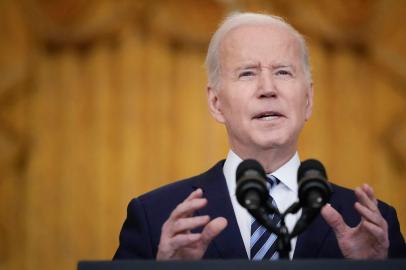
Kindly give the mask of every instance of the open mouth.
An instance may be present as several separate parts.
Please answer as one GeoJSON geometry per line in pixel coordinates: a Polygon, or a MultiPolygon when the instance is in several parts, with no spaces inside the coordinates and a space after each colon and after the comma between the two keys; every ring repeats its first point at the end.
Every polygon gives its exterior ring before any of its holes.
{"type": "Polygon", "coordinates": [[[281,117],[285,117],[281,113],[272,111],[268,111],[266,112],[262,112],[254,116],[253,119],[256,119],[266,121],[270,121],[281,117]]]}

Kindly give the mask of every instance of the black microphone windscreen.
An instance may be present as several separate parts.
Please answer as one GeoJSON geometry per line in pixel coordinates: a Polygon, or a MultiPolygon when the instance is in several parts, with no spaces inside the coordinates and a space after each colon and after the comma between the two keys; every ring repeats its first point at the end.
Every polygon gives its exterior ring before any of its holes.
{"type": "Polygon", "coordinates": [[[242,175],[243,174],[248,170],[254,170],[258,172],[265,178],[266,176],[265,172],[262,166],[258,161],[252,159],[248,159],[243,161],[242,161],[237,168],[236,175],[236,180],[240,179],[242,175]]]}
{"type": "Polygon", "coordinates": [[[302,178],[307,171],[311,170],[315,170],[319,171],[322,175],[323,177],[327,179],[326,171],[324,167],[321,162],[315,159],[309,159],[305,161],[301,163],[301,164],[298,171],[298,180],[302,178]]]}

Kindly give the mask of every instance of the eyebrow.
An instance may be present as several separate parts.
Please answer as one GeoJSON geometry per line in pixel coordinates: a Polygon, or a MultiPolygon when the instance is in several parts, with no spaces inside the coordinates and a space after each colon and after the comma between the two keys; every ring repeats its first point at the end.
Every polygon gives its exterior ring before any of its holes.
{"type": "Polygon", "coordinates": [[[236,71],[244,69],[261,68],[273,68],[271,69],[280,68],[288,68],[295,69],[295,67],[293,65],[289,64],[281,64],[283,63],[272,64],[268,66],[261,65],[260,63],[247,63],[249,64],[244,64],[240,66],[235,69],[236,71]]]}
{"type": "Polygon", "coordinates": [[[236,68],[235,71],[238,71],[246,69],[257,69],[261,68],[261,65],[258,63],[247,63],[249,64],[244,64],[236,68]]]}
{"type": "Polygon", "coordinates": [[[245,63],[247,64],[243,64],[232,71],[237,73],[243,70],[252,69],[259,69],[266,68],[271,69],[288,68],[293,69],[291,70],[296,71],[296,68],[291,64],[286,64],[280,63],[272,64],[268,66],[261,65],[260,63],[245,63]]]}
{"type": "Polygon", "coordinates": [[[270,68],[290,68],[294,70],[295,70],[295,67],[293,65],[289,64],[275,64],[270,66],[272,67],[270,68]]]}

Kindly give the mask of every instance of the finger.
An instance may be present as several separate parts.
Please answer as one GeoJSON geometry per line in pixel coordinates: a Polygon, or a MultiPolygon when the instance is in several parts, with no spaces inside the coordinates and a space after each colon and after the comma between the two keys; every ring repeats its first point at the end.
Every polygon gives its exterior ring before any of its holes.
{"type": "Polygon", "coordinates": [[[368,184],[364,184],[363,183],[362,188],[367,195],[374,203],[376,206],[378,203],[378,202],[374,194],[373,188],[369,185],[368,184]]]}
{"type": "Polygon", "coordinates": [[[177,250],[189,245],[192,245],[201,239],[201,234],[199,233],[196,233],[192,234],[179,234],[172,238],[167,241],[161,241],[159,245],[159,250],[157,254],[157,259],[170,259],[177,250]]]}
{"type": "Polygon", "coordinates": [[[183,215],[184,216],[190,216],[192,215],[194,211],[185,213],[183,211],[188,210],[183,208],[188,208],[188,204],[185,205],[184,203],[192,201],[196,199],[202,199],[203,192],[201,188],[199,188],[194,191],[190,193],[188,197],[180,204],[179,204],[171,214],[170,218],[175,218],[175,219],[183,215]]]}
{"type": "Polygon", "coordinates": [[[202,232],[202,240],[203,242],[206,246],[207,247],[213,239],[225,229],[227,225],[228,224],[226,219],[222,217],[217,217],[209,222],[204,228],[202,232]]]}
{"type": "Polygon", "coordinates": [[[197,216],[188,218],[184,218],[176,220],[173,224],[173,225],[170,229],[171,236],[172,235],[173,235],[189,231],[190,230],[206,225],[210,220],[209,216],[205,215],[206,216],[197,216]]]}
{"type": "Polygon", "coordinates": [[[365,228],[376,240],[379,243],[387,248],[389,247],[389,242],[387,229],[382,227],[378,226],[377,225],[367,221],[363,221],[361,226],[365,228]]]}
{"type": "Polygon", "coordinates": [[[172,212],[169,218],[169,220],[173,221],[179,218],[192,216],[195,211],[204,207],[207,203],[207,199],[203,198],[195,198],[190,200],[186,200],[179,204],[172,212]]]}
{"type": "Polygon", "coordinates": [[[337,237],[337,238],[341,238],[346,233],[349,228],[344,221],[342,217],[330,204],[326,204],[321,210],[321,214],[325,220],[331,227],[335,233],[337,237]]]}
{"type": "Polygon", "coordinates": [[[177,235],[171,239],[170,244],[171,247],[175,250],[192,244],[200,240],[201,238],[201,233],[192,233],[190,234],[181,234],[177,235]]]}
{"type": "Polygon", "coordinates": [[[385,220],[384,219],[380,213],[380,211],[373,211],[363,205],[358,202],[357,201],[354,205],[354,207],[357,211],[363,218],[364,219],[377,225],[382,225],[385,220]]]}
{"type": "Polygon", "coordinates": [[[363,189],[359,187],[358,186],[355,190],[355,194],[359,202],[366,207],[373,211],[377,211],[378,210],[377,205],[373,202],[375,201],[371,200],[363,189]]]}
{"type": "Polygon", "coordinates": [[[202,190],[203,189],[199,188],[189,194],[189,196],[183,201],[187,201],[197,198],[201,198],[203,194],[202,190]]]}

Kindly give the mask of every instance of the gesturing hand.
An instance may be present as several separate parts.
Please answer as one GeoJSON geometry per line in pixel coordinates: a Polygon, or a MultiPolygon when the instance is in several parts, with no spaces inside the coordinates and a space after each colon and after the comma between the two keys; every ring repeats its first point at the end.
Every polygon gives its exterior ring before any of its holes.
{"type": "Polygon", "coordinates": [[[160,241],[157,254],[157,260],[183,259],[196,260],[202,258],[208,246],[213,239],[227,226],[227,222],[225,218],[220,217],[210,220],[210,216],[193,216],[195,211],[204,207],[207,203],[207,199],[201,197],[203,193],[201,189],[198,189],[193,192],[181,203],[174,209],[162,227],[160,241]],[[191,230],[203,226],[204,226],[201,233],[191,233],[191,230]]]}
{"type": "Polygon", "coordinates": [[[337,238],[340,249],[345,258],[360,259],[383,259],[387,258],[389,245],[388,234],[388,226],[386,221],[382,216],[377,206],[378,202],[374,195],[372,188],[369,185],[365,184],[355,189],[355,193],[358,200],[354,206],[361,216],[361,221],[356,227],[350,228],[344,221],[342,217],[332,206],[328,204],[322,208],[321,213],[324,218],[334,231],[337,238]]]}

